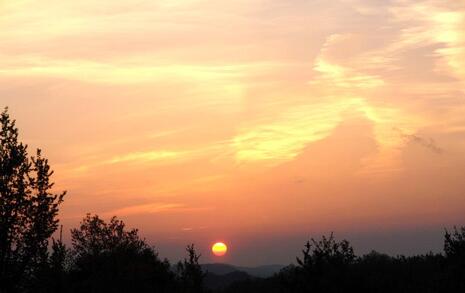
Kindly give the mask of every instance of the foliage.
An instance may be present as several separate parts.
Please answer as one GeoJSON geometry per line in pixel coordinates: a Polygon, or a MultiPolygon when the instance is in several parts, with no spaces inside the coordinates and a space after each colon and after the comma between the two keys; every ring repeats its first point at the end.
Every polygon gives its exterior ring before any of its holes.
{"type": "Polygon", "coordinates": [[[465,293],[465,227],[457,228],[455,226],[452,232],[446,231],[445,235],[444,250],[445,254],[447,258],[447,262],[449,269],[449,276],[453,283],[461,284],[460,290],[465,293]]]}
{"type": "Polygon", "coordinates": [[[79,229],[71,230],[73,265],[70,274],[71,291],[76,292],[147,292],[155,290],[159,292],[169,292],[171,287],[174,287],[174,276],[170,269],[170,264],[166,261],[159,260],[158,255],[153,248],[146,244],[144,240],[139,237],[137,229],[126,230],[124,222],[114,217],[107,223],[96,215],[92,217],[89,213],[83,220],[79,229]]]}
{"type": "Polygon", "coordinates": [[[54,240],[56,239],[52,238],[52,252],[49,259],[50,268],[55,272],[61,274],[68,270],[69,263],[69,259],[70,253],[63,242],[62,237],[62,227],[63,229],[62,225],[60,231],[60,236],[59,240],[54,240]]]}
{"type": "Polygon", "coordinates": [[[193,243],[185,248],[188,254],[188,258],[177,264],[176,272],[181,288],[182,292],[199,293],[204,291],[203,286],[203,282],[205,275],[199,263],[201,255],[196,253],[193,243]]]}
{"type": "Polygon", "coordinates": [[[287,267],[274,276],[267,279],[253,279],[234,284],[222,292],[230,292],[253,293],[262,292],[272,293],[277,292],[376,292],[380,293],[401,292],[465,292],[465,269],[463,265],[463,249],[465,245],[465,226],[451,233],[446,231],[445,240],[445,254],[430,254],[406,257],[402,256],[393,257],[373,251],[361,257],[355,257],[352,249],[347,241],[336,242],[332,235],[317,241],[313,239],[306,244],[303,253],[303,258],[297,258],[298,265],[287,267]]]}
{"type": "Polygon", "coordinates": [[[323,236],[321,240],[317,241],[313,238],[307,242],[303,251],[303,259],[297,258],[297,262],[301,268],[311,271],[323,269],[328,266],[341,267],[349,265],[354,261],[355,257],[353,249],[348,241],[344,240],[338,243],[334,238],[333,232],[329,237],[323,236]]]}
{"type": "Polygon", "coordinates": [[[92,216],[88,213],[81,223],[80,228],[71,230],[73,251],[77,260],[80,260],[91,257],[97,257],[102,254],[115,252],[120,250],[124,250],[138,253],[148,248],[147,244],[143,240],[139,238],[137,229],[126,230],[124,222],[119,220],[115,217],[111,218],[109,223],[107,223],[96,215],[92,216]]]}
{"type": "Polygon", "coordinates": [[[47,159],[42,156],[41,150],[37,150],[35,157],[28,157],[27,146],[18,141],[18,130],[15,125],[15,121],[10,119],[7,109],[0,115],[0,246],[0,291],[14,292],[22,287],[33,278],[47,260],[48,239],[56,231],[58,224],[57,214],[59,205],[62,203],[65,193],[55,194],[51,192],[53,185],[51,179],[52,173],[47,159]]]}
{"type": "Polygon", "coordinates": [[[447,257],[463,260],[465,260],[465,226],[458,229],[454,226],[454,231],[450,232],[446,230],[445,236],[444,251],[447,257]]]}

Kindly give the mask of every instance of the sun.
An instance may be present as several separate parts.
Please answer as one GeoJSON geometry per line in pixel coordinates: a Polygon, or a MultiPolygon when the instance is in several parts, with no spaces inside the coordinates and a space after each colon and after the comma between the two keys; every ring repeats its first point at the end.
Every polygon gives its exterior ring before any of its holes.
{"type": "Polygon", "coordinates": [[[227,245],[222,242],[218,242],[214,244],[211,249],[214,255],[217,256],[224,256],[226,254],[227,250],[227,245]]]}

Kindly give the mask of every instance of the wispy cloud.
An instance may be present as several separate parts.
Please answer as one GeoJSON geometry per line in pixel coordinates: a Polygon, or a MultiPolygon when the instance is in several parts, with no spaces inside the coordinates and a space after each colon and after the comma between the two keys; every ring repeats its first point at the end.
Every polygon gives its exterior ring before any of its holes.
{"type": "Polygon", "coordinates": [[[408,143],[414,143],[424,147],[437,154],[441,154],[445,151],[440,147],[438,146],[434,139],[430,138],[426,138],[418,135],[416,134],[407,134],[402,131],[402,130],[395,128],[393,129],[398,132],[404,140],[408,143]]]}
{"type": "Polygon", "coordinates": [[[186,156],[187,154],[186,152],[168,151],[149,151],[147,152],[137,152],[115,157],[109,160],[104,162],[104,164],[116,164],[121,163],[142,162],[149,163],[155,161],[160,161],[178,159],[186,156]]]}
{"type": "Polygon", "coordinates": [[[190,207],[184,204],[174,203],[149,203],[147,204],[135,205],[109,211],[104,213],[104,215],[109,216],[119,215],[124,216],[146,214],[171,213],[186,213],[191,212],[211,210],[213,207],[190,207]]]}

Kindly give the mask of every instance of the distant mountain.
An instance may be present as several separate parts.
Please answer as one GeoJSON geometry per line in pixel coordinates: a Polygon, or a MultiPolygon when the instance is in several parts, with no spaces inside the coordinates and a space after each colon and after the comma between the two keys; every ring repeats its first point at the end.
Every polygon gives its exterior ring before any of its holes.
{"type": "Polygon", "coordinates": [[[286,266],[282,265],[277,265],[279,264],[271,265],[266,265],[254,267],[247,267],[235,266],[228,264],[214,263],[212,264],[205,264],[201,265],[203,270],[217,275],[224,275],[229,274],[235,272],[244,272],[253,277],[265,278],[269,277],[278,272],[286,266]]]}
{"type": "Polygon", "coordinates": [[[225,288],[236,282],[248,280],[253,278],[248,274],[244,272],[238,271],[234,271],[224,274],[220,275],[209,272],[208,271],[206,275],[204,281],[205,286],[209,289],[214,290],[218,289],[225,288]]]}
{"type": "Polygon", "coordinates": [[[285,267],[284,265],[274,264],[272,265],[265,265],[254,267],[237,267],[238,270],[241,271],[245,272],[252,276],[256,277],[265,278],[270,277],[285,267]]]}
{"type": "Polygon", "coordinates": [[[218,275],[225,275],[232,272],[239,271],[235,266],[227,264],[217,263],[213,263],[211,264],[203,264],[201,265],[202,269],[205,272],[209,272],[218,275]]]}

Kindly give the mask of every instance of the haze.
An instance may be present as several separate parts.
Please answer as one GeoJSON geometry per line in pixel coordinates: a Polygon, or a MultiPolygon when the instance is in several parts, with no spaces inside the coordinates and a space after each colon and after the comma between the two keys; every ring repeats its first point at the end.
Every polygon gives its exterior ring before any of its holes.
{"type": "Polygon", "coordinates": [[[69,191],[59,216],[66,231],[77,225],[87,211],[107,218],[116,214],[155,245],[162,255],[177,259],[184,255],[184,245],[194,242],[199,248],[203,262],[216,261],[209,251],[212,243],[223,241],[229,245],[225,262],[248,265],[292,262],[307,239],[334,231],[337,237],[352,240],[358,254],[370,248],[397,255],[442,250],[443,228],[464,223],[465,195],[465,2],[454,0],[347,0],[279,1],[273,0],[201,1],[113,1],[4,0],[0,2],[0,107],[8,106],[21,132],[21,139],[32,148],[42,147],[55,172],[56,189],[69,191]]]}

